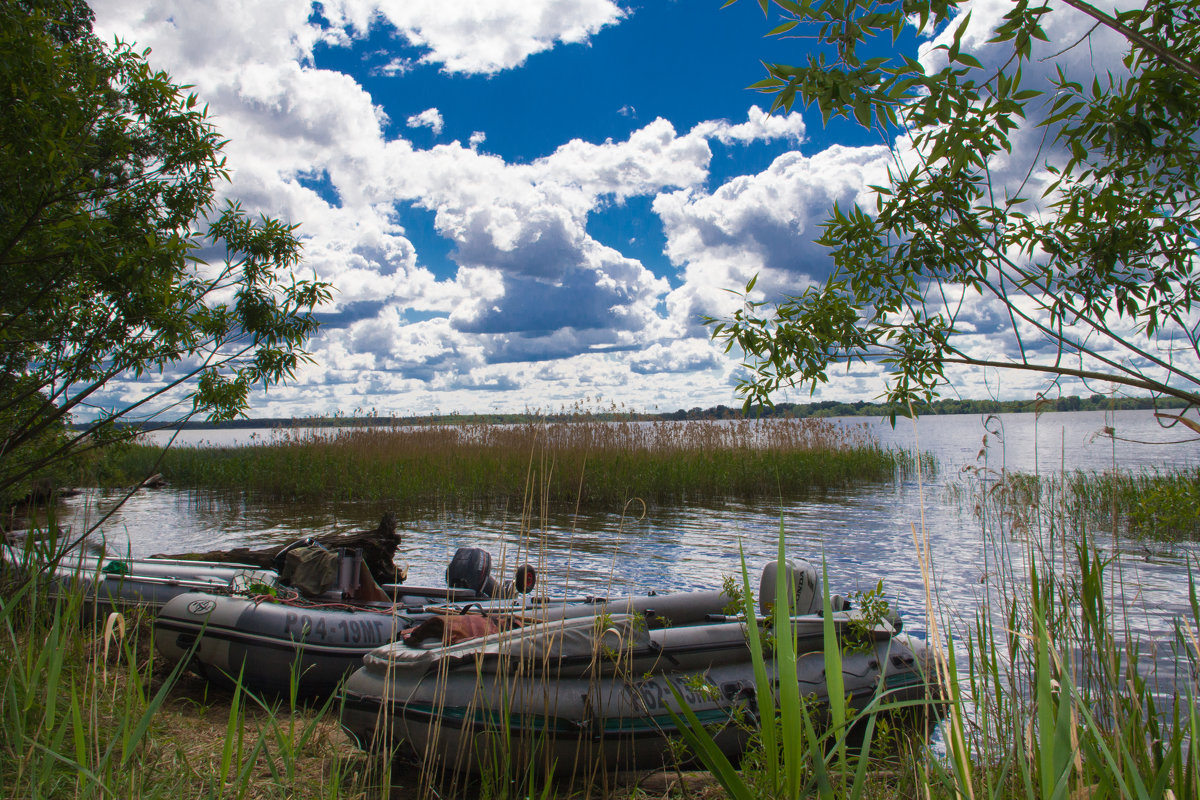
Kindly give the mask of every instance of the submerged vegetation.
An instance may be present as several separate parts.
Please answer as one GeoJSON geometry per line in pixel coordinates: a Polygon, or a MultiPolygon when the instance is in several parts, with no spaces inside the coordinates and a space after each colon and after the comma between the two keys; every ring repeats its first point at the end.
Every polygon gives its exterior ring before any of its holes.
{"type": "MultiPolygon", "coordinates": [[[[175,486],[245,492],[248,497],[268,499],[383,500],[402,508],[446,504],[519,503],[535,493],[550,504],[618,507],[636,496],[647,502],[777,498],[864,482],[883,481],[914,472],[916,460],[908,453],[881,447],[863,426],[848,427],[824,420],[774,420],[714,422],[613,422],[582,417],[573,421],[535,421],[514,425],[483,424],[291,429],[262,442],[238,447],[179,447],[131,446],[94,465],[96,481],[125,486],[158,471],[175,486]]],[[[920,457],[926,473],[934,467],[931,456],[920,457]]]]}

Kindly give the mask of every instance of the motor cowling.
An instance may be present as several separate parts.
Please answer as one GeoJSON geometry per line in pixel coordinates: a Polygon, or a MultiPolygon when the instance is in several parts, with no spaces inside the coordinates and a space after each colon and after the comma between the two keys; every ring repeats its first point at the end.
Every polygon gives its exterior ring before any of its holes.
{"type": "Polygon", "coordinates": [[[769,615],[775,602],[777,583],[782,580],[785,585],[785,595],[792,605],[791,614],[802,615],[819,612],[822,606],[822,590],[819,571],[814,565],[804,559],[787,559],[781,564],[773,560],[765,565],[760,579],[759,600],[760,614],[769,615]]]}
{"type": "Polygon", "coordinates": [[[490,594],[487,590],[490,584],[494,584],[490,576],[491,564],[491,557],[489,553],[479,548],[461,547],[456,551],[446,571],[447,587],[467,589],[482,594],[490,594]]]}

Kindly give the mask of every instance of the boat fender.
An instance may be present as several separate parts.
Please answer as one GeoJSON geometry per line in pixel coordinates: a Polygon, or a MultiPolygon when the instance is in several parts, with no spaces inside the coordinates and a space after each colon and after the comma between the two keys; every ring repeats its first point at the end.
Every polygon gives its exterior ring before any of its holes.
{"type": "Polygon", "coordinates": [[[483,594],[490,578],[491,558],[490,554],[479,548],[472,548],[462,547],[456,551],[446,571],[446,583],[451,588],[464,588],[483,594]]]}

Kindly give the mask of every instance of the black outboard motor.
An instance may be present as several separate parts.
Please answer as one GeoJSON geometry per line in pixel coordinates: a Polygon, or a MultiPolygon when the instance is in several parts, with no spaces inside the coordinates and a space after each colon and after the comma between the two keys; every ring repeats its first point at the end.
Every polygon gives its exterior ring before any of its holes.
{"type": "Polygon", "coordinates": [[[513,580],[498,582],[490,575],[491,555],[480,548],[464,548],[457,550],[447,570],[446,576],[447,584],[450,588],[464,588],[486,597],[497,598],[515,598],[518,594],[530,592],[536,584],[537,576],[536,571],[530,564],[524,564],[516,569],[513,580]]]}
{"type": "Polygon", "coordinates": [[[480,594],[491,594],[487,589],[490,583],[494,588],[495,581],[490,578],[491,555],[482,549],[462,547],[456,551],[446,571],[447,587],[467,589],[480,594]]]}

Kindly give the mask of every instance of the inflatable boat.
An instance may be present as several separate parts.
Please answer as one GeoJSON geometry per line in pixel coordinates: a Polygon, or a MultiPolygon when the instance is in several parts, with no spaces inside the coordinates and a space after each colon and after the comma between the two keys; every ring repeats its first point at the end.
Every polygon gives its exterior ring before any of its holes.
{"type": "Polygon", "coordinates": [[[114,611],[127,611],[132,607],[144,607],[152,616],[172,599],[187,592],[229,593],[257,585],[275,586],[278,574],[248,565],[184,560],[137,558],[117,558],[101,556],[82,556],[59,561],[49,573],[52,594],[61,597],[82,594],[86,610],[102,616],[114,611]]]}
{"type": "MultiPolygon", "coordinates": [[[[312,549],[314,540],[308,537],[284,547],[271,570],[256,565],[186,559],[121,557],[108,554],[72,554],[52,560],[42,560],[6,543],[0,547],[0,562],[14,569],[47,574],[53,596],[64,597],[82,595],[87,609],[101,615],[140,606],[155,616],[171,600],[184,593],[252,596],[297,593],[289,581],[301,577],[288,574],[288,553],[312,549]]],[[[448,587],[423,587],[398,584],[376,584],[364,566],[360,552],[331,552],[319,547],[334,563],[328,581],[312,589],[319,602],[351,601],[364,592],[372,599],[404,603],[410,606],[435,603],[476,601],[517,594],[527,580],[531,586],[537,575],[527,566],[519,567],[513,580],[501,584],[490,577],[491,556],[478,548],[460,548],[447,571],[448,587]]]]}
{"type": "Polygon", "coordinates": [[[590,618],[598,613],[637,613],[663,620],[695,621],[722,610],[731,600],[719,591],[613,598],[586,595],[574,597],[487,597],[462,588],[418,588],[400,586],[394,587],[396,594],[387,601],[350,603],[338,599],[186,593],[172,599],[160,610],[154,624],[156,649],[171,662],[187,658],[191,669],[217,685],[230,686],[236,679],[252,691],[270,694],[287,693],[294,685],[303,697],[332,694],[346,676],[363,665],[363,656],[412,632],[419,637],[435,622],[433,637],[441,643],[455,638],[464,625],[474,632],[489,632],[514,621],[523,625],[562,619],[590,618]]]}
{"type": "MultiPolygon", "coordinates": [[[[668,614],[625,613],[562,617],[451,645],[398,642],[369,653],[343,686],[342,726],[360,747],[417,757],[429,774],[476,772],[500,758],[513,760],[519,770],[540,762],[552,766],[561,778],[600,765],[607,769],[653,769],[675,765],[677,696],[682,697],[702,722],[716,726],[715,743],[733,759],[743,750],[752,727],[734,722],[754,712],[756,685],[744,620],[732,621],[718,609],[702,607],[706,598],[681,596],[680,605],[695,600],[694,616],[702,615],[710,621],[675,624],[668,614]]],[[[928,698],[924,644],[903,634],[887,621],[874,626],[868,648],[843,655],[843,681],[852,706],[861,709],[882,693],[899,701],[928,698]]],[[[819,703],[827,702],[822,616],[808,612],[791,618],[799,655],[796,676],[802,694],[819,703]]],[[[834,625],[842,631],[855,619],[856,611],[834,611],[834,625]]],[[[777,686],[781,677],[770,659],[766,662],[777,686]]]]}
{"type": "Polygon", "coordinates": [[[492,578],[490,555],[476,548],[460,548],[447,569],[447,587],[422,587],[393,584],[378,585],[351,559],[339,555],[337,584],[307,593],[295,590],[287,571],[276,584],[258,586],[258,591],[182,593],[164,604],[154,620],[156,649],[171,663],[186,658],[188,667],[215,684],[229,686],[238,680],[245,689],[264,694],[284,694],[296,689],[302,697],[332,694],[346,675],[361,666],[363,656],[431,618],[454,617],[474,622],[539,613],[539,609],[596,604],[604,598],[584,597],[560,600],[528,595],[536,583],[536,572],[528,564],[517,568],[511,581],[500,582],[492,578]]]}

